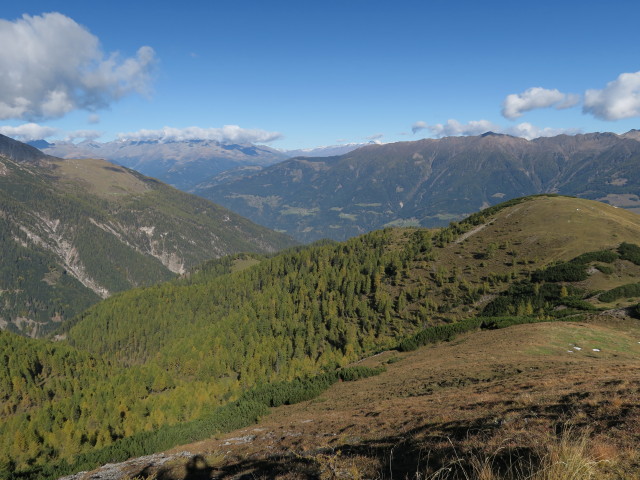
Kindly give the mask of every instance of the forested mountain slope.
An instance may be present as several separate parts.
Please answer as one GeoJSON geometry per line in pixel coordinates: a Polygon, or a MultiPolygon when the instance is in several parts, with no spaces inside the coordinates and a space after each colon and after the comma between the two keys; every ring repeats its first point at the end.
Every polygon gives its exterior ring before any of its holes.
{"type": "Polygon", "coordinates": [[[166,280],[205,260],[240,251],[272,252],[295,243],[288,238],[259,226],[201,198],[186,194],[132,171],[101,160],[64,160],[46,156],[34,148],[0,135],[0,245],[3,255],[0,265],[0,326],[34,336],[42,335],[66,318],[70,318],[98,300],[125,289],[166,280]]]}
{"type": "MultiPolygon", "coordinates": [[[[89,452],[140,433],[202,417],[260,384],[321,373],[389,347],[407,349],[455,331],[495,324],[487,313],[530,319],[573,318],[607,305],[608,298],[599,300],[591,293],[637,283],[640,276],[640,248],[630,244],[640,238],[640,217],[630,212],[588,200],[545,196],[515,200],[474,215],[466,221],[438,231],[419,229],[385,229],[337,244],[331,243],[297,248],[266,259],[244,255],[212,262],[183,278],[157,286],[122,292],[94,306],[61,329],[68,342],[80,359],[95,358],[97,370],[107,372],[87,390],[79,387],[83,379],[50,378],[47,358],[32,367],[26,354],[22,363],[5,361],[4,412],[0,432],[0,449],[22,470],[31,465],[50,465],[77,452],[89,452]],[[26,439],[20,454],[13,446],[12,437],[19,429],[26,439]],[[555,261],[565,262],[550,269],[549,277],[536,277],[546,266],[555,261]],[[570,278],[555,278],[567,272],[578,274],[570,278]],[[56,445],[64,439],[64,449],[56,445]]],[[[43,349],[36,340],[20,340],[24,348],[43,349]]],[[[70,366],[64,368],[90,376],[94,373],[70,366]]]]}
{"type": "Polygon", "coordinates": [[[475,137],[452,137],[366,146],[340,156],[320,158],[295,158],[257,171],[247,171],[242,175],[202,183],[194,192],[231,209],[258,223],[287,233],[302,241],[312,241],[319,238],[343,239],[388,225],[441,226],[489,206],[511,198],[540,193],[556,193],[605,201],[616,206],[640,210],[640,144],[636,130],[626,134],[598,133],[571,136],[565,135],[531,140],[491,133],[475,137]]]}

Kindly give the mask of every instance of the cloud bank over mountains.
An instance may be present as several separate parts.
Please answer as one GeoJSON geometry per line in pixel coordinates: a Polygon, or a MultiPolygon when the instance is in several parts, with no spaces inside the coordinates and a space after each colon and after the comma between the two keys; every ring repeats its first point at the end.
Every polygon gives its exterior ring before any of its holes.
{"type": "MultiPolygon", "coordinates": [[[[160,129],[142,129],[138,131],[117,134],[117,139],[121,141],[156,141],[161,143],[194,140],[212,140],[225,144],[231,143],[244,144],[269,143],[283,137],[280,133],[257,129],[246,129],[236,125],[226,125],[220,128],[204,128],[195,126],[183,128],[167,127],[160,129]]],[[[85,140],[95,140],[101,136],[102,132],[90,129],[67,132],[63,132],[58,129],[33,123],[28,123],[17,126],[0,126],[0,134],[8,136],[23,141],[29,141],[45,139],[55,136],[62,137],[64,142],[73,142],[85,140]]]]}
{"type": "Polygon", "coordinates": [[[0,126],[0,134],[1,134],[23,141],[28,141],[44,139],[57,134],[58,130],[52,127],[44,126],[34,123],[29,123],[16,126],[0,126]]]}
{"type": "Polygon", "coordinates": [[[222,143],[268,143],[277,140],[283,136],[278,132],[273,132],[257,129],[244,129],[237,125],[226,125],[221,128],[204,128],[195,126],[183,128],[166,127],[156,130],[150,130],[144,129],[134,132],[118,134],[118,140],[141,141],[158,141],[162,142],[175,141],[198,140],[213,140],[222,143]]]}
{"type": "Polygon", "coordinates": [[[37,16],[24,15],[16,21],[0,20],[0,45],[20,45],[20,48],[0,48],[0,119],[42,120],[61,117],[74,110],[87,110],[92,111],[109,106],[113,102],[133,92],[145,94],[149,91],[152,71],[155,61],[155,51],[149,46],[141,46],[134,57],[122,58],[116,53],[105,54],[100,47],[99,39],[72,19],[60,13],[47,13],[37,16]]]}
{"type": "Polygon", "coordinates": [[[526,122],[507,127],[504,127],[487,120],[483,120],[471,121],[465,124],[454,119],[450,119],[444,124],[439,124],[429,125],[424,122],[417,122],[413,124],[412,129],[415,133],[421,130],[427,130],[435,137],[440,138],[450,136],[473,136],[482,134],[491,131],[497,133],[501,133],[524,138],[529,140],[540,137],[555,136],[561,134],[575,134],[580,133],[580,129],[562,129],[545,127],[541,128],[526,122]]]}

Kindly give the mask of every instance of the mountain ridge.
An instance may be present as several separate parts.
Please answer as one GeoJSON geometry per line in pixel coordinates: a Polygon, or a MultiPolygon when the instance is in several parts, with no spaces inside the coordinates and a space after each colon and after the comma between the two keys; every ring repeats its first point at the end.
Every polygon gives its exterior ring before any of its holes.
{"type": "Polygon", "coordinates": [[[288,238],[257,226],[225,209],[200,198],[181,192],[131,170],[100,160],[64,160],[45,155],[35,149],[5,137],[0,137],[0,151],[15,155],[16,160],[0,154],[0,222],[2,226],[1,242],[4,255],[0,288],[5,299],[0,310],[0,325],[34,336],[43,335],[65,318],[69,318],[98,300],[124,289],[166,280],[210,258],[245,250],[267,253],[294,244],[288,238]]]}
{"type": "Polygon", "coordinates": [[[88,140],[77,143],[67,141],[52,143],[42,140],[28,142],[46,154],[69,159],[78,158],[102,158],[138,171],[146,175],[154,177],[183,190],[188,191],[205,178],[211,177],[225,171],[245,167],[264,167],[295,156],[323,156],[327,154],[341,154],[362,146],[364,144],[345,144],[287,151],[275,149],[265,145],[249,143],[238,143],[204,139],[193,139],[187,140],[169,139],[129,140],[124,139],[108,142],[100,142],[88,140]]]}
{"type": "Polygon", "coordinates": [[[327,236],[338,240],[386,226],[402,225],[439,226],[506,199],[540,193],[557,193],[605,201],[618,206],[640,210],[640,143],[631,132],[623,135],[596,133],[571,136],[543,137],[531,140],[505,135],[469,137],[451,137],[365,146],[341,156],[316,158],[294,158],[262,169],[203,183],[191,191],[228,207],[259,223],[290,234],[302,241],[311,241],[327,236]]]}
{"type": "Polygon", "coordinates": [[[45,159],[50,158],[50,156],[44,153],[39,149],[27,144],[13,139],[4,135],[0,134],[0,155],[10,158],[18,162],[36,162],[45,159]]]}

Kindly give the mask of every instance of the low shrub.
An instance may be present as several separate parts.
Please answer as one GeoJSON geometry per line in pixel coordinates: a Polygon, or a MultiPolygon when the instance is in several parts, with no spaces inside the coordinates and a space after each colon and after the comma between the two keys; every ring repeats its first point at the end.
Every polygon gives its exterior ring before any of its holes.
{"type": "Polygon", "coordinates": [[[612,267],[606,265],[602,265],[596,264],[595,267],[598,270],[603,273],[607,275],[609,275],[615,272],[615,269],[612,267]]]}
{"type": "Polygon", "coordinates": [[[633,244],[623,242],[618,249],[619,254],[622,259],[630,261],[636,265],[640,265],[640,246],[633,244]]]}
{"type": "Polygon", "coordinates": [[[623,297],[636,297],[640,296],[640,283],[636,283],[634,284],[628,284],[616,287],[599,295],[598,298],[600,301],[608,303],[623,297]]]}
{"type": "Polygon", "coordinates": [[[503,317],[492,317],[484,318],[480,328],[485,329],[498,329],[505,328],[510,326],[524,324],[541,322],[540,318],[529,316],[507,316],[503,317]]]}
{"type": "Polygon", "coordinates": [[[383,367],[352,366],[354,367],[348,367],[341,369],[338,373],[340,379],[344,381],[355,381],[364,378],[366,378],[377,375],[387,370],[383,367]]]}
{"type": "Polygon", "coordinates": [[[543,270],[537,271],[532,274],[532,280],[535,282],[576,282],[585,280],[588,278],[587,267],[586,263],[565,262],[557,265],[551,266],[543,270]]]}
{"type": "Polygon", "coordinates": [[[570,261],[573,263],[586,264],[597,261],[604,263],[612,263],[619,258],[619,255],[615,252],[611,250],[603,250],[599,251],[590,252],[580,255],[572,260],[570,261]]]}
{"type": "Polygon", "coordinates": [[[483,319],[476,318],[472,318],[455,323],[428,327],[416,334],[401,341],[397,348],[399,351],[411,351],[428,344],[443,341],[450,341],[456,336],[465,332],[479,329],[483,319]]]}

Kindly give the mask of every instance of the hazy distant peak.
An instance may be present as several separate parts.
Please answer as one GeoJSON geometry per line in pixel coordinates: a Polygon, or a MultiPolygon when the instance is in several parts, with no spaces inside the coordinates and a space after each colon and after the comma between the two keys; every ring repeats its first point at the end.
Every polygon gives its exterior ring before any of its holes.
{"type": "Polygon", "coordinates": [[[346,144],[342,144],[300,149],[281,151],[288,157],[297,157],[301,156],[312,157],[318,157],[342,155],[369,144],[371,143],[350,143],[346,144]]]}
{"type": "Polygon", "coordinates": [[[26,142],[25,143],[30,146],[40,149],[46,148],[51,146],[52,144],[43,139],[42,140],[38,140],[26,142]]]}

